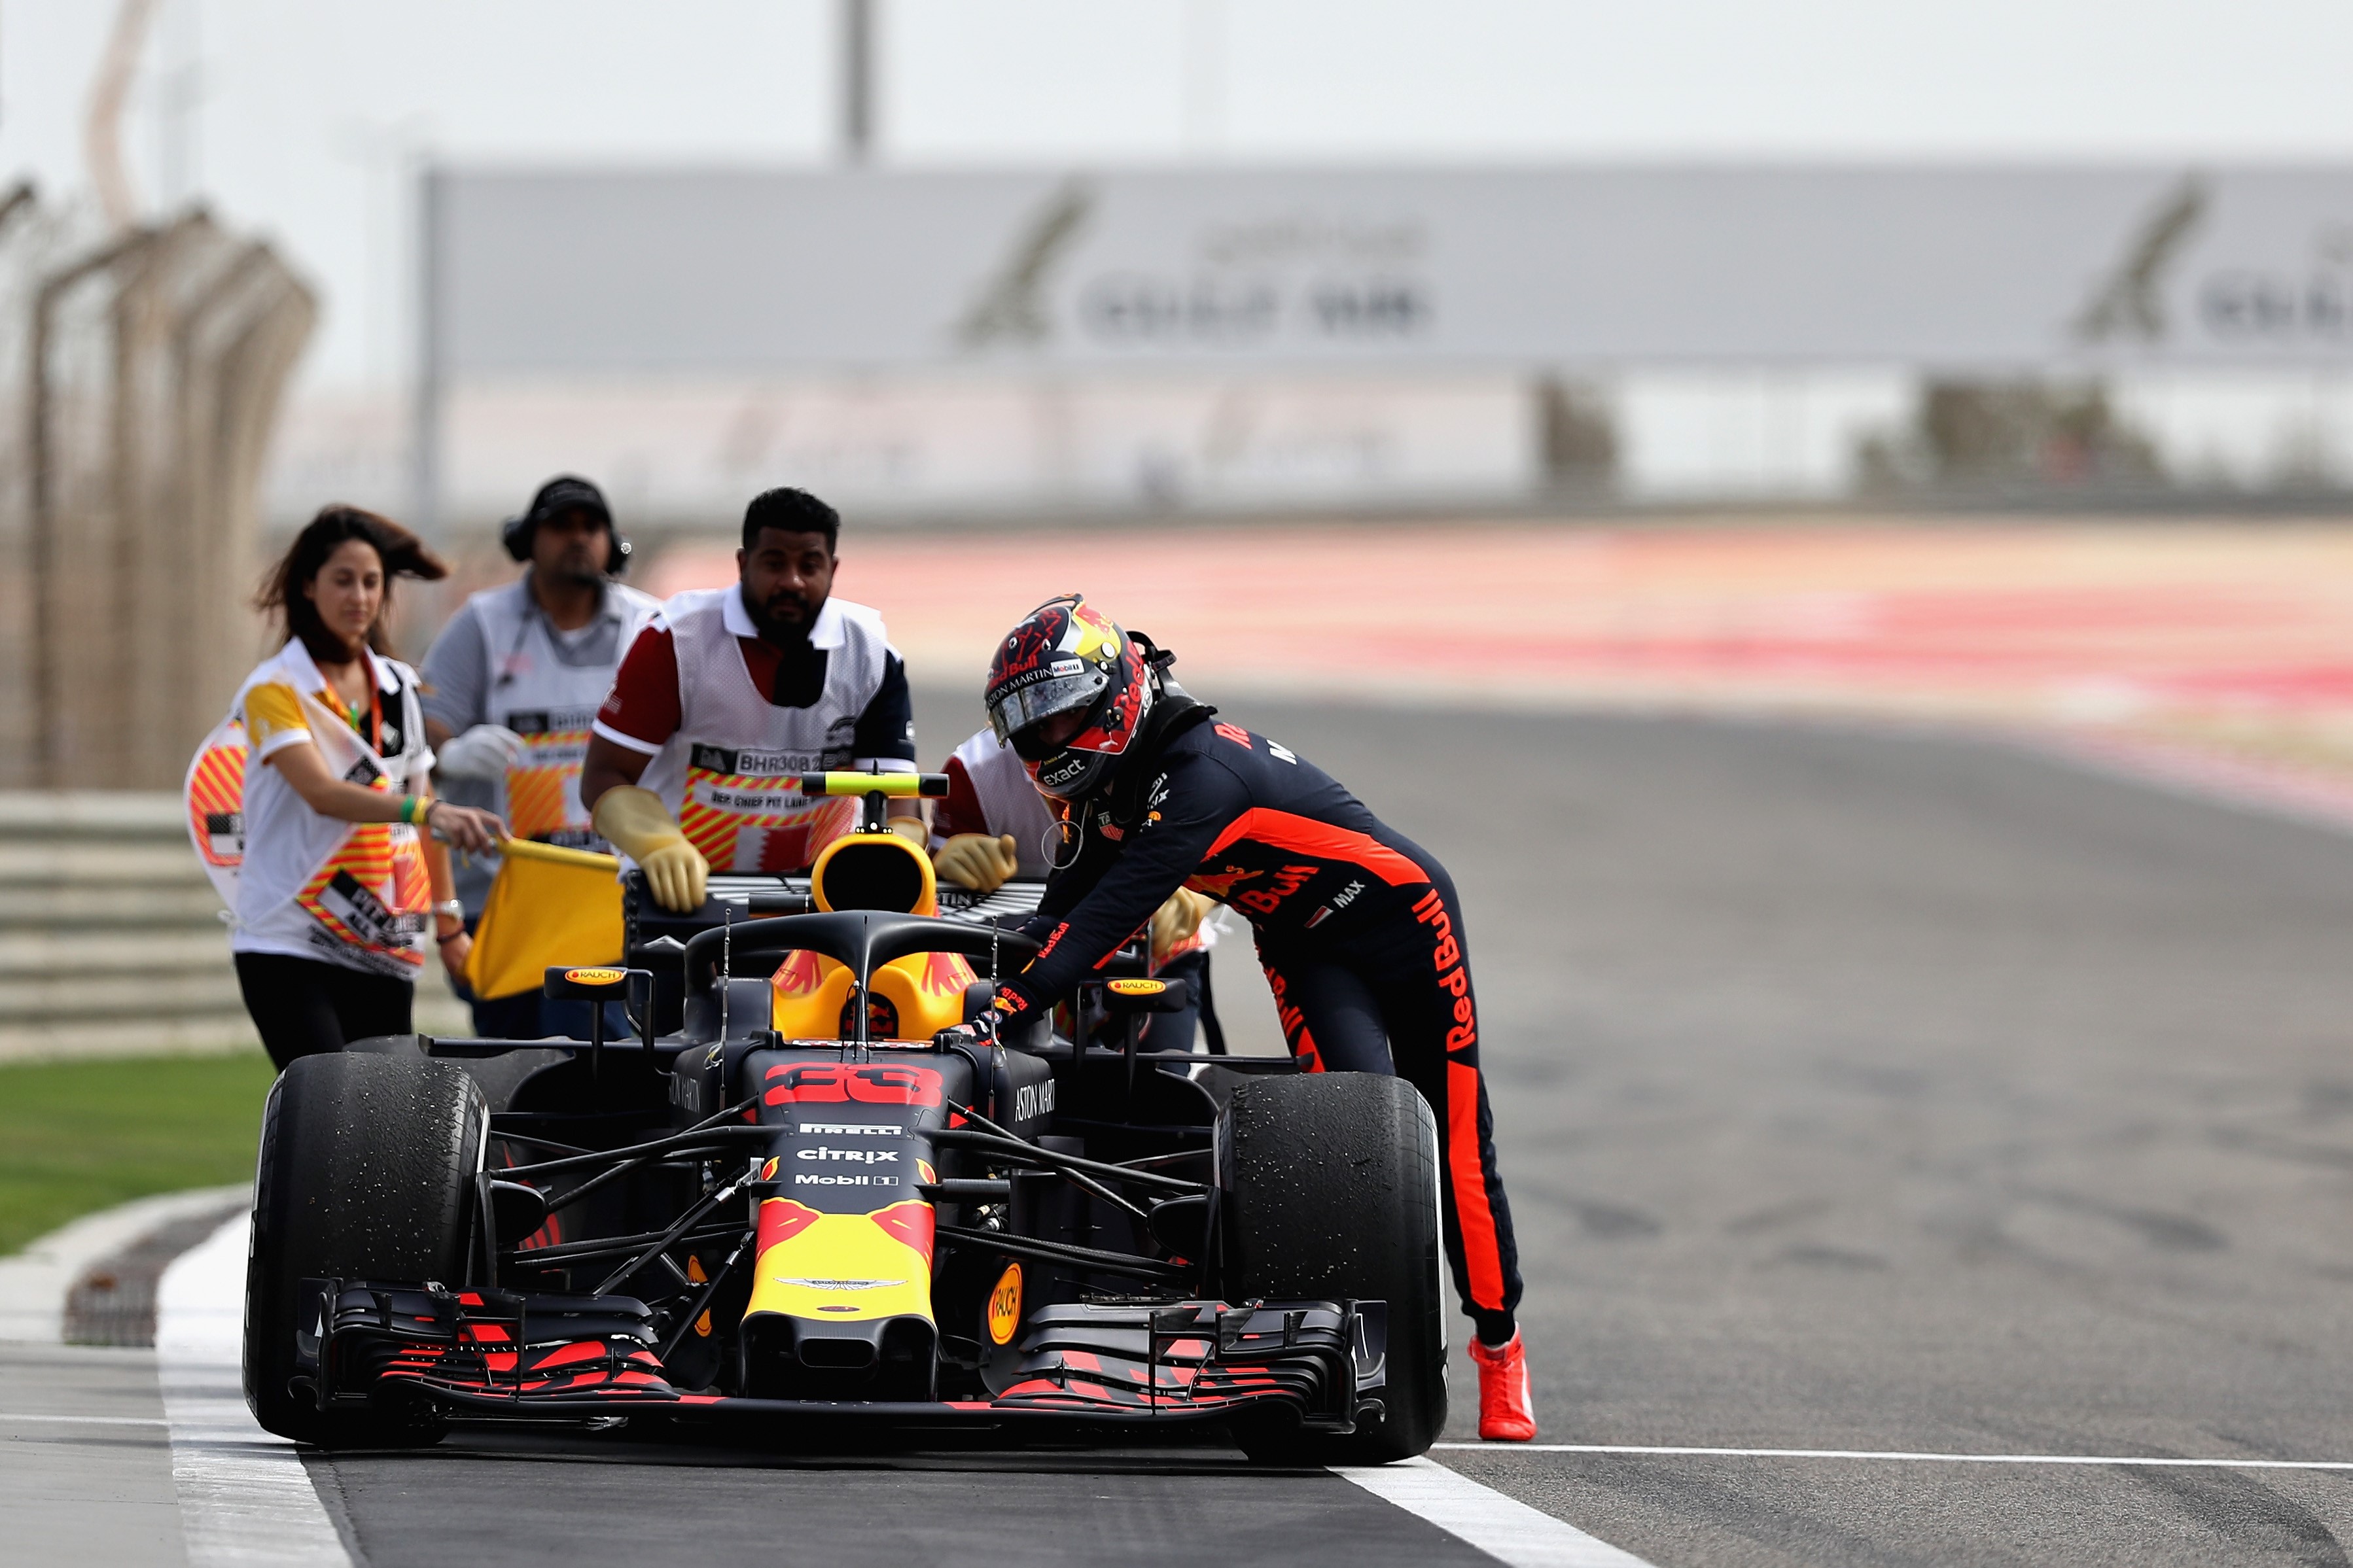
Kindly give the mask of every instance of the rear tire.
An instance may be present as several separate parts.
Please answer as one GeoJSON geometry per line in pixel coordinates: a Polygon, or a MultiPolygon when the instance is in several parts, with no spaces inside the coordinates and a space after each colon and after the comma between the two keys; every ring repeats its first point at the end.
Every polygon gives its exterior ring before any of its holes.
{"type": "Polygon", "coordinates": [[[1388,1303],[1387,1375],[1382,1415],[1345,1437],[1325,1437],[1268,1425],[1236,1433],[1250,1458],[1270,1463],[1379,1464],[1420,1455],[1438,1437],[1447,1415],[1437,1129],[1434,1118],[1417,1090],[1403,1079],[1364,1074],[1317,1074],[1291,1079],[1253,1079],[1235,1089],[1228,1113],[1224,1229],[1229,1299],[1380,1300],[1388,1303]]]}
{"type": "Polygon", "coordinates": [[[309,1394],[288,1386],[294,1373],[299,1286],[305,1277],[457,1284],[465,1279],[473,1226],[472,1181],[480,1161],[489,1119],[481,1092],[461,1068],[413,1056],[322,1054],[300,1058],[279,1078],[267,1102],[258,1168],[245,1313],[244,1382],[248,1404],[262,1427],[299,1442],[323,1445],[411,1444],[438,1438],[438,1424],[398,1406],[326,1417],[309,1394]]]}

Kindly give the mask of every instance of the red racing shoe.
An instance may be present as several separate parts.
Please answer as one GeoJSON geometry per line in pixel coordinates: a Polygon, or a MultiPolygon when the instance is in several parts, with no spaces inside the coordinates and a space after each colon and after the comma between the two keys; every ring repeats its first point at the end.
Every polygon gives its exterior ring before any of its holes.
{"type": "Polygon", "coordinates": [[[1470,1342],[1470,1354],[1478,1371],[1480,1388],[1479,1437],[1488,1441],[1529,1441],[1538,1434],[1533,1412],[1531,1385],[1522,1335],[1516,1331],[1511,1341],[1500,1348],[1490,1349],[1472,1335],[1470,1342]]]}

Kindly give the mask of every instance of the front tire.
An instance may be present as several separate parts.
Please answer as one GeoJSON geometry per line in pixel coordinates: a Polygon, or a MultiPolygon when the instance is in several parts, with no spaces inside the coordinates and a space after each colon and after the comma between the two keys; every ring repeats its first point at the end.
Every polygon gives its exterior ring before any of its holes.
{"type": "Polygon", "coordinates": [[[1388,1304],[1387,1375],[1382,1415],[1344,1437],[1324,1437],[1269,1426],[1237,1433],[1250,1458],[1271,1462],[1380,1464],[1420,1455],[1442,1431],[1447,1412],[1437,1128],[1430,1109],[1405,1079],[1364,1074],[1319,1074],[1253,1080],[1236,1088],[1228,1111],[1225,1234],[1229,1300],[1380,1300],[1388,1304]]]}
{"type": "Polygon", "coordinates": [[[305,1277],[458,1283],[464,1279],[473,1221],[472,1179],[480,1163],[489,1115],[479,1088],[462,1068],[417,1057],[322,1053],[299,1058],[279,1078],[267,1102],[257,1174],[245,1312],[244,1382],[248,1403],[263,1428],[300,1442],[322,1445],[412,1443],[438,1436],[411,1410],[324,1415],[308,1391],[293,1389],[299,1286],[305,1277]]]}

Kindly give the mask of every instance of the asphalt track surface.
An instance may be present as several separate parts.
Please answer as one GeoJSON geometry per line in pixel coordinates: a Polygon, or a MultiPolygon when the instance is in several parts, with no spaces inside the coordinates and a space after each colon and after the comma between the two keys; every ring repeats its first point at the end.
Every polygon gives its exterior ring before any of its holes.
{"type": "MultiPolygon", "coordinates": [[[[1466,900],[1500,1139],[1529,1283],[1525,1312],[1546,1442],[1609,1446],[2353,1461],[2353,837],[2127,784],[2021,750],[1925,735],[1616,717],[1444,716],[1247,702],[1230,711],[1326,765],[1453,868],[1466,900]]],[[[365,1563],[1456,1563],[1487,1559],[1333,1475],[1250,1471],[1219,1450],[881,1454],[662,1448],[615,1440],[465,1435],[424,1453],[313,1458],[317,1488],[365,1563]]],[[[2344,1563],[2353,1481],[2345,1472],[1445,1449],[1445,1464],[1656,1563],[2344,1563]]],[[[927,756],[961,736],[969,710],[924,705],[927,756]]],[[[1468,1438],[1468,1369],[1457,1356],[1454,1439],[1468,1438]]]]}

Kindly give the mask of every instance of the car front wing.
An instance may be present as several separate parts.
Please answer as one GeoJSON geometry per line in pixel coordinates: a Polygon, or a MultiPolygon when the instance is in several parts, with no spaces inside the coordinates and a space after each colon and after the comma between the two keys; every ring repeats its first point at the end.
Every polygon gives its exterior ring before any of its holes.
{"type": "Polygon", "coordinates": [[[932,1423],[1049,1420],[1145,1423],[1289,1415],[1308,1430],[1343,1435],[1379,1414],[1386,1371],[1386,1304],[1377,1301],[1096,1302],[1041,1308],[1021,1324],[1011,1377],[993,1399],[918,1402],[802,1401],[741,1397],[674,1388],[659,1359],[654,1312],[636,1299],[307,1279],[294,1378],[327,1411],[380,1401],[424,1402],[452,1414],[572,1421],[627,1415],[666,1415],[678,1419],[792,1416],[932,1423]]]}

